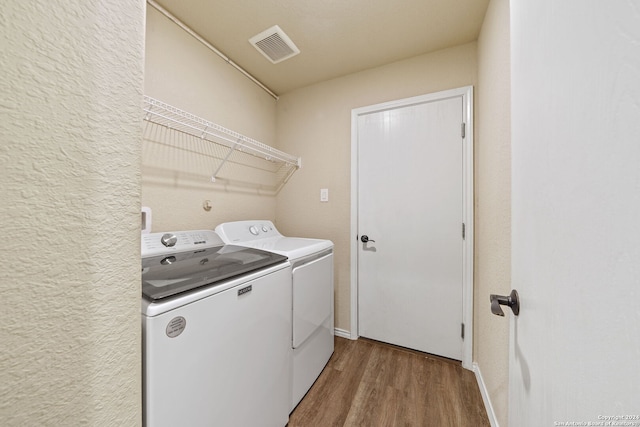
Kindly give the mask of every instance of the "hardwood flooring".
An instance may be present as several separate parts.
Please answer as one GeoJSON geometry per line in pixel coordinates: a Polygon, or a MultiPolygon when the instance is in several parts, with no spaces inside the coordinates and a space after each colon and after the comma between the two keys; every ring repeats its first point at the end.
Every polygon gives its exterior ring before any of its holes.
{"type": "Polygon", "coordinates": [[[477,384],[475,376],[472,372],[462,368],[461,363],[431,355],[362,338],[355,341],[336,337],[334,354],[316,382],[290,416],[288,427],[364,426],[368,427],[381,426],[477,427],[490,425],[477,384]]]}

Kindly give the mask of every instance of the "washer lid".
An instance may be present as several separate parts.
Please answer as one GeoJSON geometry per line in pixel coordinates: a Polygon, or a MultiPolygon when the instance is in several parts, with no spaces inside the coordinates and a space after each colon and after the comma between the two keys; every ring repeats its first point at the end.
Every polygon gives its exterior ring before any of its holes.
{"type": "Polygon", "coordinates": [[[198,250],[167,254],[142,259],[142,292],[144,297],[152,301],[166,298],[208,285],[213,285],[226,279],[264,268],[288,260],[285,256],[252,248],[227,245],[198,250]]]}

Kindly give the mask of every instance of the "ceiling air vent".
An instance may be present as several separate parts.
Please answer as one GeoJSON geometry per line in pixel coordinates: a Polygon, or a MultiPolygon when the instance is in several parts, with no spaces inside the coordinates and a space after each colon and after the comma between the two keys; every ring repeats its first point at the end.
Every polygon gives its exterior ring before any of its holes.
{"type": "Polygon", "coordinates": [[[278,25],[272,27],[249,39],[249,42],[261,53],[274,64],[283,61],[300,53],[300,51],[291,40],[278,25]]]}

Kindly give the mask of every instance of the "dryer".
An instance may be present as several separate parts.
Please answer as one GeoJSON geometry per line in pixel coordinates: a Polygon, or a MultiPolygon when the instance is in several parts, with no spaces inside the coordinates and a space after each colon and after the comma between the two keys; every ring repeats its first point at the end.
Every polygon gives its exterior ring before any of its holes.
{"type": "Polygon", "coordinates": [[[311,387],[326,365],[334,350],[334,298],[333,269],[333,243],[329,240],[289,237],[283,236],[269,220],[249,220],[223,223],[217,226],[215,232],[228,244],[250,247],[286,256],[292,265],[291,283],[292,295],[291,304],[292,316],[291,335],[292,365],[291,375],[292,379],[291,389],[292,395],[290,410],[293,410],[311,387]]]}

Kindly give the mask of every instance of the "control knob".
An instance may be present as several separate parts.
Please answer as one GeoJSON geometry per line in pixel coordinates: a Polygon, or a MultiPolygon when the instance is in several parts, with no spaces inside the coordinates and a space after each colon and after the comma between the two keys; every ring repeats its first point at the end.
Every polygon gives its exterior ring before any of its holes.
{"type": "Polygon", "coordinates": [[[176,261],[176,257],[174,256],[170,256],[165,258],[164,257],[161,261],[161,264],[164,265],[170,265],[176,261]]]}
{"type": "Polygon", "coordinates": [[[164,246],[169,247],[173,247],[177,242],[177,237],[175,234],[165,233],[161,238],[161,242],[164,246]]]}
{"type": "Polygon", "coordinates": [[[257,236],[259,233],[258,228],[255,226],[251,226],[249,229],[250,233],[257,236]]]}

